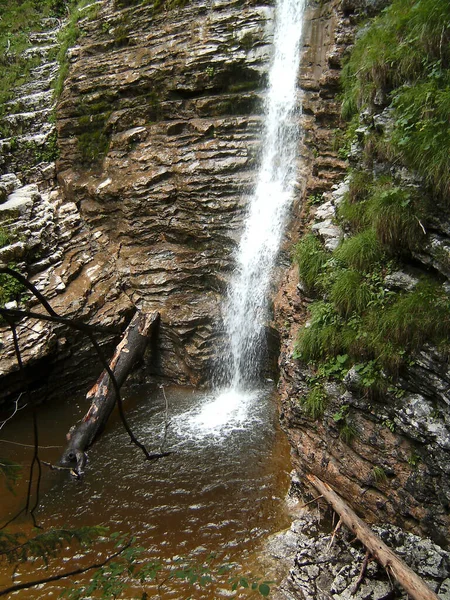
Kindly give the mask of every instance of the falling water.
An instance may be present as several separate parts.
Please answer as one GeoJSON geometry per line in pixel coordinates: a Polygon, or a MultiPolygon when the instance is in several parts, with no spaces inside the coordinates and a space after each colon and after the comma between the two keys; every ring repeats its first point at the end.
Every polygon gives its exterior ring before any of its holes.
{"type": "Polygon", "coordinates": [[[257,182],[245,220],[245,229],[238,249],[236,270],[229,288],[224,317],[225,332],[229,343],[229,357],[223,366],[222,380],[233,390],[243,390],[257,375],[264,345],[264,329],[267,316],[269,289],[276,257],[280,247],[288,209],[292,198],[296,174],[296,154],[299,132],[296,115],[299,106],[297,88],[297,82],[305,0],[278,0],[276,8],[276,18],[274,40],[274,55],[269,74],[269,84],[265,105],[265,128],[263,138],[263,152],[257,182]]]}
{"type": "Polygon", "coordinates": [[[277,0],[274,40],[274,54],[269,74],[269,83],[265,104],[265,124],[262,143],[263,148],[257,182],[245,219],[245,227],[236,257],[236,269],[228,291],[223,320],[228,347],[216,372],[217,389],[207,396],[201,406],[183,419],[180,425],[185,433],[189,430],[196,436],[214,435],[219,441],[230,432],[245,428],[261,420],[260,409],[270,394],[270,390],[255,386],[265,345],[264,334],[267,317],[269,290],[274,265],[280,246],[289,205],[292,199],[296,175],[296,154],[299,135],[298,120],[299,102],[297,84],[304,9],[307,0],[277,0]]]}

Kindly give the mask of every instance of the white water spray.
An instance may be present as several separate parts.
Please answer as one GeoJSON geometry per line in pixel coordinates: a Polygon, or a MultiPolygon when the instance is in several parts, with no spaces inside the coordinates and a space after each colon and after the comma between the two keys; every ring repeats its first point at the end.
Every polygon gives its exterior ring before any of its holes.
{"type": "Polygon", "coordinates": [[[238,251],[236,270],[229,288],[224,317],[225,332],[229,342],[229,358],[225,363],[222,379],[232,390],[241,390],[257,375],[264,346],[264,328],[267,316],[269,290],[275,261],[280,247],[288,209],[292,199],[296,173],[296,156],[299,133],[296,115],[299,105],[297,82],[304,11],[306,0],[278,0],[276,7],[276,18],[274,40],[274,55],[269,74],[269,84],[265,105],[265,128],[263,136],[263,152],[256,186],[245,220],[245,227],[238,251]]]}

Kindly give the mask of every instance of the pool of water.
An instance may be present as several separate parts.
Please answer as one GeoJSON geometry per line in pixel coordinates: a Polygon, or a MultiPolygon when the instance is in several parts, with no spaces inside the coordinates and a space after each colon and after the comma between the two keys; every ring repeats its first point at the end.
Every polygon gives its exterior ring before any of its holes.
{"type": "MultiPolygon", "coordinates": [[[[41,527],[95,525],[106,525],[112,530],[134,535],[145,550],[143,558],[168,564],[178,557],[190,564],[201,563],[212,553],[217,554],[214,564],[237,563],[234,572],[255,570],[254,556],[266,535],[288,526],[288,518],[284,498],[288,488],[289,452],[287,441],[279,428],[273,388],[269,385],[247,395],[228,391],[214,395],[186,388],[141,386],[125,391],[127,417],[136,435],[152,451],[157,451],[165,438],[165,449],[174,453],[153,463],[145,461],[142,452],[130,443],[116,415],[111,420],[106,431],[91,449],[83,481],[72,481],[65,472],[44,470],[39,505],[35,515],[41,527]]],[[[1,430],[0,453],[24,466],[23,478],[14,497],[2,488],[1,516],[4,522],[23,504],[31,449],[17,444],[32,444],[31,416],[23,410],[1,430]]],[[[39,408],[39,434],[42,447],[40,453],[41,459],[54,463],[58,460],[67,430],[86,412],[87,404],[69,400],[39,408]]],[[[158,590],[160,598],[201,598],[210,599],[230,596],[230,587],[223,581],[194,591],[171,581],[158,590]]],[[[59,582],[42,590],[25,590],[13,596],[20,598],[55,598],[67,583],[59,582]]],[[[76,564],[81,565],[105,555],[105,548],[94,549],[87,556],[77,549],[76,564]]],[[[16,582],[42,576],[42,566],[36,564],[34,568],[19,569],[16,582]]],[[[52,573],[51,569],[72,569],[68,554],[57,559],[44,574],[52,573]]],[[[30,519],[19,518],[12,526],[13,530],[30,531],[30,519]]],[[[1,588],[10,584],[10,573],[4,565],[0,574],[1,588]]],[[[136,589],[131,589],[123,598],[141,597],[136,589]]]]}

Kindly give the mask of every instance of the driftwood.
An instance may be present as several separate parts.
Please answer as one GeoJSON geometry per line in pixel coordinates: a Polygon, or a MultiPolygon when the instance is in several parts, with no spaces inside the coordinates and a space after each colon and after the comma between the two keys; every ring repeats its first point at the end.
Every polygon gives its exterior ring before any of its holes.
{"type": "MultiPolygon", "coordinates": [[[[79,424],[71,428],[67,435],[68,444],[60,460],[60,464],[64,466],[76,466],[73,473],[78,476],[82,473],[86,460],[85,450],[89,448],[104,428],[118,398],[118,392],[136,362],[143,354],[147,344],[159,323],[159,313],[155,312],[149,316],[138,312],[133,318],[126,330],[121,341],[116,348],[114,355],[109,364],[109,369],[113,374],[115,381],[113,381],[105,368],[96,383],[87,394],[86,398],[91,401],[90,409],[79,424]]],[[[148,454],[144,447],[135,439],[123,418],[122,418],[132,441],[142,448],[147,458],[155,458],[156,456],[148,454]]],[[[121,408],[121,402],[119,398],[119,408],[121,408]]]]}
{"type": "Polygon", "coordinates": [[[340,517],[342,521],[357,537],[364,545],[369,553],[385,568],[389,575],[392,575],[405,590],[413,600],[439,600],[437,596],[427,585],[412,569],[372,532],[372,531],[340,497],[329,486],[314,475],[310,474],[306,477],[321,495],[325,498],[340,517]]]}

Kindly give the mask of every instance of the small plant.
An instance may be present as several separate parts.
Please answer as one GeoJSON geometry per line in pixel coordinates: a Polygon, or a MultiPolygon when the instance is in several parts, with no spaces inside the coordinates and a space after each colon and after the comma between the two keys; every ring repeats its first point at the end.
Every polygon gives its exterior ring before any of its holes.
{"type": "Polygon", "coordinates": [[[2,248],[11,244],[12,243],[11,236],[11,235],[8,230],[3,227],[0,227],[0,248],[2,248]]]}
{"type": "Polygon", "coordinates": [[[387,480],[387,476],[383,468],[382,467],[374,466],[372,470],[372,473],[374,481],[381,484],[386,482],[387,480]]]}
{"type": "Polygon", "coordinates": [[[343,241],[336,251],[336,256],[350,267],[362,271],[368,271],[383,258],[383,250],[373,229],[368,229],[343,241]]]}
{"type": "Polygon", "coordinates": [[[391,420],[387,418],[383,421],[383,425],[387,427],[392,433],[394,433],[396,428],[395,423],[391,420]]]}
{"type": "Polygon", "coordinates": [[[314,205],[318,205],[322,203],[323,201],[323,194],[318,193],[310,195],[307,199],[307,204],[310,206],[314,205]]]}
{"type": "Polygon", "coordinates": [[[320,276],[329,257],[328,253],[324,250],[322,245],[316,237],[312,234],[306,234],[294,248],[294,259],[298,266],[300,279],[305,285],[307,290],[311,292],[317,290],[320,286],[320,276]]]}
{"type": "Polygon", "coordinates": [[[345,323],[343,319],[336,313],[332,304],[324,302],[316,302],[311,307],[311,312],[312,318],[309,326],[302,328],[299,333],[295,347],[294,358],[300,358],[306,362],[318,360],[323,360],[340,354],[344,355],[350,347],[356,336],[356,331],[345,323]]]}
{"type": "Polygon", "coordinates": [[[339,272],[330,290],[330,300],[334,305],[338,313],[345,317],[349,316],[352,312],[362,313],[367,307],[372,298],[370,287],[358,271],[350,269],[346,269],[339,272]]]}
{"type": "Polygon", "coordinates": [[[340,355],[340,354],[335,357],[331,358],[325,362],[320,365],[317,370],[317,374],[319,377],[330,378],[335,378],[339,380],[342,380],[348,372],[348,368],[347,364],[349,361],[349,356],[346,354],[340,355]]]}
{"type": "Polygon", "coordinates": [[[343,404],[339,409],[333,416],[333,421],[337,423],[341,423],[345,421],[348,415],[349,405],[347,404],[343,404]]]}
{"type": "Polygon", "coordinates": [[[392,251],[413,251],[418,249],[424,239],[424,228],[421,222],[423,215],[419,203],[415,200],[410,192],[399,187],[390,185],[384,189],[376,189],[369,200],[367,207],[367,216],[373,227],[380,243],[392,251]]]}
{"type": "Polygon", "coordinates": [[[349,417],[349,405],[344,403],[339,409],[333,416],[333,421],[338,424],[339,432],[339,436],[346,444],[350,444],[357,434],[357,431],[354,425],[350,422],[349,417]]]}
{"type": "Polygon", "coordinates": [[[345,444],[350,445],[357,435],[357,431],[354,425],[345,421],[340,427],[339,433],[339,437],[343,440],[345,444]]]}
{"type": "MultiPolygon", "coordinates": [[[[2,272],[0,275],[0,305],[3,305],[9,302],[14,301],[20,302],[24,293],[26,289],[18,280],[11,276],[2,272]]],[[[9,267],[16,270],[16,265],[10,263],[9,267]]]]}
{"type": "Polygon", "coordinates": [[[421,462],[421,458],[414,450],[408,458],[408,463],[412,468],[416,468],[419,464],[421,462]]]}
{"type": "Polygon", "coordinates": [[[322,417],[326,407],[327,403],[327,397],[323,389],[320,385],[315,385],[309,392],[302,400],[302,405],[304,408],[306,413],[311,419],[316,420],[322,417]]]}

